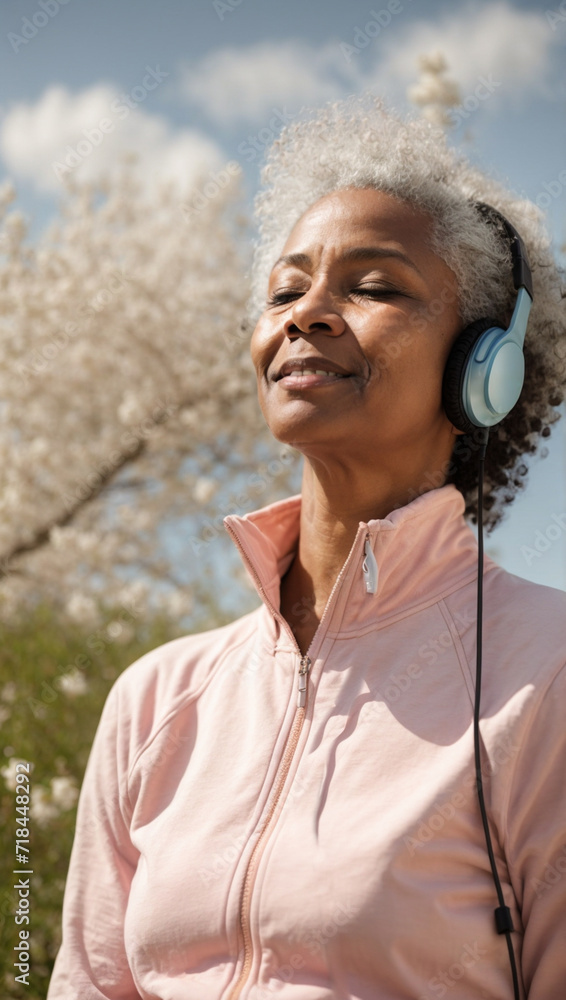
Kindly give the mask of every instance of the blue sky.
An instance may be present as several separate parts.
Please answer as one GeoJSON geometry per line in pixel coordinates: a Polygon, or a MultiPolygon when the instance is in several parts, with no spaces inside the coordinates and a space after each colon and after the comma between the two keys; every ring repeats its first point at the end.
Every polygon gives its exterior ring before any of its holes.
{"type": "MultiPolygon", "coordinates": [[[[89,177],[113,168],[121,151],[135,148],[148,178],[169,177],[188,189],[198,170],[217,171],[234,159],[243,167],[249,199],[257,188],[261,150],[302,107],[369,88],[400,108],[407,107],[406,89],[418,79],[417,56],[441,50],[466,102],[482,79],[490,82],[491,91],[449,135],[474,162],[547,210],[549,229],[557,245],[566,240],[566,187],[558,179],[566,164],[566,3],[503,2],[459,4],[421,0],[313,0],[154,0],[4,0],[0,12],[0,173],[15,179],[21,208],[31,219],[33,232],[38,232],[53,213],[62,189],[56,166],[74,151],[73,168],[89,177]]],[[[503,566],[520,575],[566,589],[566,436],[562,427],[552,433],[549,457],[532,464],[531,483],[489,543],[503,566]]]]}

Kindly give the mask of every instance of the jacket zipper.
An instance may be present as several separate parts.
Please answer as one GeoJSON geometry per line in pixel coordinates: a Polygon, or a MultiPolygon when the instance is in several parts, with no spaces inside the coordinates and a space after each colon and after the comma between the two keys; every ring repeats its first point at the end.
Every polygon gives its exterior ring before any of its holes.
{"type": "MultiPolygon", "coordinates": [[[[287,622],[268,599],[255,570],[244,551],[233,528],[227,524],[226,528],[232,537],[245,562],[250,568],[258,589],[270,611],[290,635],[299,655],[298,692],[296,712],[274,783],[275,789],[271,806],[250,857],[244,880],[240,904],[240,922],[244,944],[244,959],[240,974],[227,1000],[237,1000],[248,978],[251,969],[253,953],[250,923],[250,903],[255,874],[262,856],[270,826],[280,798],[300,736],[306,713],[308,690],[308,677],[311,661],[308,655],[332,604],[335,593],[350,561],[348,557],[334,584],[318,627],[306,654],[302,655],[291,629],[287,622]]],[[[369,533],[366,533],[366,556],[362,568],[368,592],[376,592],[369,590],[366,566],[369,533]]],[[[368,572],[373,573],[372,558],[376,569],[378,568],[370,546],[371,557],[369,564],[372,568],[368,572]]],[[[357,541],[357,535],[352,547],[352,552],[357,541]]],[[[375,574],[375,586],[377,586],[377,578],[375,574]]]]}
{"type": "Polygon", "coordinates": [[[229,1000],[236,1000],[249,976],[251,968],[253,954],[250,923],[250,910],[251,894],[256,873],[267,838],[267,833],[280,798],[299,739],[306,712],[306,692],[307,676],[311,662],[308,656],[303,656],[300,661],[299,682],[299,703],[279,768],[276,786],[271,806],[250,858],[244,881],[240,905],[240,921],[244,942],[244,960],[239,977],[230,995],[229,1000]]]}
{"type": "Polygon", "coordinates": [[[366,535],[364,549],[364,559],[362,565],[362,570],[367,592],[373,594],[377,593],[378,579],[378,567],[372,547],[369,532],[366,535]]]}

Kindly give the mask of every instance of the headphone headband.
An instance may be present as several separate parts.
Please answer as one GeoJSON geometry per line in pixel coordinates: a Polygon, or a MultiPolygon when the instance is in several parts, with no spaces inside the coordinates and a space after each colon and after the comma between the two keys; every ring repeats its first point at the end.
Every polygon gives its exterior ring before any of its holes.
{"type": "Polygon", "coordinates": [[[513,283],[516,290],[523,286],[533,300],[532,275],[525,246],[517,230],[497,209],[483,202],[475,202],[474,206],[488,222],[499,223],[505,231],[509,244],[512,256],[512,271],[513,283]]]}

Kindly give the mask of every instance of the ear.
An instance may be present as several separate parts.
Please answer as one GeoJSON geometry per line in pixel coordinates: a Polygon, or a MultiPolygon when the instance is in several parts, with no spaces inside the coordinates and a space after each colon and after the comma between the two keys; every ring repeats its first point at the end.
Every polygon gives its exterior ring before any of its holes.
{"type": "Polygon", "coordinates": [[[452,425],[451,432],[453,435],[458,436],[463,435],[467,432],[458,429],[452,425]]]}

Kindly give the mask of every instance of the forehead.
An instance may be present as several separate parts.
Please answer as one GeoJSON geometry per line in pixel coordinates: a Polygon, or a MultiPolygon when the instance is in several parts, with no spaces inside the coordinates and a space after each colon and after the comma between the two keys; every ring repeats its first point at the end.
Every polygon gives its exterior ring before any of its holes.
{"type": "Polygon", "coordinates": [[[392,248],[396,247],[414,258],[415,262],[431,255],[430,240],[432,221],[427,213],[387,193],[370,188],[348,188],[325,196],[309,207],[292,229],[282,250],[282,255],[303,251],[316,258],[334,258],[342,250],[359,245],[382,243],[392,248]]]}

